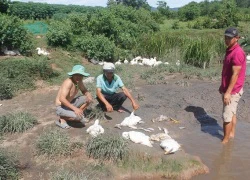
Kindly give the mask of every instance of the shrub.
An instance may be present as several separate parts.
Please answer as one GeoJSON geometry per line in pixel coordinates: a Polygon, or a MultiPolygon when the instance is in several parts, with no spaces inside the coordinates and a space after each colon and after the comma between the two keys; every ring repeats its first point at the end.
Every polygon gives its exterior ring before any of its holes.
{"type": "Polygon", "coordinates": [[[8,179],[17,180],[18,178],[18,171],[17,167],[18,163],[15,156],[13,154],[9,153],[4,149],[0,148],[0,179],[4,179],[2,180],[8,179]]]}
{"type": "Polygon", "coordinates": [[[1,48],[5,47],[9,50],[18,49],[21,53],[22,54],[26,54],[26,55],[31,53],[31,48],[32,50],[33,46],[30,34],[28,32],[22,25],[21,20],[18,18],[13,16],[9,16],[0,14],[0,40],[1,44],[0,46],[1,48]]]}
{"type": "Polygon", "coordinates": [[[110,61],[112,61],[114,56],[114,52],[115,46],[114,42],[111,41],[106,37],[102,35],[97,35],[91,36],[92,35],[83,37],[77,41],[75,46],[85,53],[88,58],[93,58],[101,60],[110,61]]]}
{"type": "Polygon", "coordinates": [[[12,133],[19,132],[23,132],[31,128],[36,124],[37,124],[37,121],[31,114],[23,112],[19,112],[15,113],[2,116],[0,116],[0,132],[6,133],[8,132],[12,133]]]}
{"type": "Polygon", "coordinates": [[[52,21],[52,22],[49,27],[48,31],[46,35],[47,39],[49,45],[53,46],[57,46],[66,47],[70,45],[71,43],[71,34],[70,27],[67,22],[68,21],[62,21],[64,22],[58,21],[52,21]]]}
{"type": "Polygon", "coordinates": [[[49,62],[43,59],[39,59],[35,61],[31,59],[7,59],[9,60],[4,60],[0,61],[0,94],[0,99],[7,99],[12,98],[15,93],[20,90],[29,89],[35,88],[34,87],[34,81],[37,79],[47,79],[57,75],[53,71],[49,64],[49,62]]]}
{"type": "Polygon", "coordinates": [[[70,145],[70,141],[68,136],[63,132],[57,129],[50,129],[48,130],[43,132],[38,138],[37,142],[36,143],[36,147],[39,155],[40,154],[44,154],[51,157],[59,155],[68,155],[70,154],[72,149],[70,145]]]}
{"type": "Polygon", "coordinates": [[[96,158],[94,159],[107,160],[116,161],[121,160],[125,157],[128,152],[127,143],[128,142],[121,137],[115,136],[108,135],[110,136],[98,136],[89,140],[87,143],[86,150],[88,156],[91,157],[96,158]]]}

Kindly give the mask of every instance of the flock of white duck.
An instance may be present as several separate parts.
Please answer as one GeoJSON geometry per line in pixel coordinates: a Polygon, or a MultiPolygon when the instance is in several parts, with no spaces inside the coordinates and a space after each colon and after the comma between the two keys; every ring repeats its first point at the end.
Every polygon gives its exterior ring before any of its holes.
{"type": "MultiPolygon", "coordinates": [[[[152,58],[146,58],[139,56],[138,56],[134,58],[130,61],[126,60],[128,59],[123,60],[124,65],[125,64],[136,65],[147,66],[154,67],[159,65],[162,64],[168,65],[169,63],[167,62],[157,61],[156,57],[152,58]]],[[[122,60],[119,59],[118,61],[113,64],[117,65],[121,65],[122,64],[122,60]]],[[[107,62],[103,61],[98,63],[99,65],[103,65],[107,62]]],[[[177,67],[178,66],[180,65],[180,61],[178,60],[176,63],[177,67]]]]}
{"type": "MultiPolygon", "coordinates": [[[[128,128],[135,129],[132,131],[124,132],[122,133],[122,137],[135,143],[145,145],[149,147],[153,147],[153,141],[159,141],[160,143],[160,147],[165,150],[165,154],[168,154],[173,153],[179,150],[181,146],[178,142],[173,139],[169,134],[168,130],[166,128],[162,128],[164,132],[156,134],[151,134],[153,135],[149,136],[141,132],[135,130],[143,130],[147,132],[151,132],[155,130],[153,128],[149,128],[145,129],[146,128],[140,128],[136,127],[137,124],[142,123],[143,123],[142,119],[138,116],[136,116],[133,111],[128,117],[124,118],[124,120],[119,124],[117,124],[114,126],[120,129],[125,126],[130,127],[128,128]]],[[[99,119],[95,120],[94,124],[89,127],[86,131],[88,133],[93,137],[95,137],[99,135],[104,133],[104,129],[99,123],[99,119]]],[[[161,115],[158,119],[158,121],[161,121],[166,120],[167,117],[161,115]]],[[[161,130],[161,128],[158,129],[161,130]]]]}

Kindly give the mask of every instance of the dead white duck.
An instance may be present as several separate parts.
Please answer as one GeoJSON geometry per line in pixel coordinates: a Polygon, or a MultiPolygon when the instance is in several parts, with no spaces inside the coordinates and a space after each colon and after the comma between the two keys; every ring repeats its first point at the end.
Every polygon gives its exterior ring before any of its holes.
{"type": "Polygon", "coordinates": [[[171,138],[168,134],[168,130],[166,128],[162,128],[164,129],[164,133],[153,134],[150,136],[150,140],[155,141],[161,141],[165,139],[170,139],[171,138]]]}
{"type": "Polygon", "coordinates": [[[149,147],[152,147],[152,144],[150,140],[150,137],[146,135],[143,133],[135,131],[130,131],[128,132],[123,132],[122,135],[125,139],[130,139],[132,142],[145,145],[149,147]]]}
{"type": "MultiPolygon", "coordinates": [[[[180,147],[181,147],[179,143],[173,139],[168,135],[169,136],[165,139],[161,141],[160,147],[164,149],[166,155],[167,154],[173,153],[177,151],[178,151],[180,147]]],[[[165,133],[167,133],[167,134],[169,133],[165,131],[165,130],[164,128],[165,133]]]]}
{"type": "Polygon", "coordinates": [[[142,119],[138,116],[137,117],[134,113],[134,111],[130,114],[131,115],[127,117],[120,123],[122,124],[117,124],[114,126],[120,129],[121,129],[121,126],[127,126],[133,129],[137,129],[136,125],[138,124],[136,123],[143,123],[142,119]]]}
{"type": "Polygon", "coordinates": [[[100,120],[96,119],[94,124],[89,127],[86,131],[88,133],[93,137],[95,137],[99,135],[99,134],[103,134],[104,133],[104,129],[100,124],[99,126],[99,121],[100,120]]]}

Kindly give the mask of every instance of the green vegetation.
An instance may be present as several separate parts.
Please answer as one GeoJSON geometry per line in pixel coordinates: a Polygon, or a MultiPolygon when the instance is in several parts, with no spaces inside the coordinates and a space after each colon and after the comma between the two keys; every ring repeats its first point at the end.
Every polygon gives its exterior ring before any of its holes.
{"type": "Polygon", "coordinates": [[[18,49],[22,54],[27,55],[31,54],[31,50],[33,46],[31,39],[31,36],[23,26],[21,21],[19,18],[10,16],[4,15],[0,13],[0,42],[1,42],[0,46],[0,50],[6,48],[9,50],[13,50],[18,49]]]}
{"type": "Polygon", "coordinates": [[[106,136],[98,136],[89,140],[87,143],[86,148],[86,152],[89,157],[93,157],[94,159],[105,160],[110,160],[115,162],[123,159],[128,152],[127,143],[126,139],[125,141],[122,137],[116,136],[107,135],[109,136],[104,135],[106,136]]]}
{"type": "Polygon", "coordinates": [[[16,113],[4,115],[5,116],[0,116],[0,132],[3,133],[8,133],[23,132],[33,127],[37,122],[36,118],[31,115],[31,114],[24,112],[16,112],[16,113]]]}
{"type": "Polygon", "coordinates": [[[70,143],[70,140],[67,134],[65,134],[65,132],[59,129],[46,129],[38,138],[36,144],[37,151],[39,155],[46,155],[50,157],[60,156],[69,155],[71,154],[74,147],[78,147],[70,143]]]}
{"type": "Polygon", "coordinates": [[[53,72],[53,71],[50,66],[48,61],[43,58],[39,58],[35,60],[31,59],[23,58],[25,59],[18,59],[12,58],[14,59],[9,59],[0,61],[0,99],[8,99],[13,97],[17,92],[21,90],[34,89],[35,87],[35,80],[41,79],[45,80],[52,77],[56,76],[57,74],[53,72]]]}
{"type": "MultiPolygon", "coordinates": [[[[65,167],[60,169],[56,172],[55,173],[51,173],[50,178],[51,176],[51,180],[92,180],[100,180],[100,177],[105,178],[103,179],[110,178],[111,173],[107,166],[105,164],[99,163],[101,164],[95,164],[83,162],[81,166],[83,170],[82,170],[79,172],[73,168],[71,167],[65,167]]],[[[74,168],[74,165],[73,166],[74,168]]]]}
{"type": "Polygon", "coordinates": [[[184,171],[187,169],[192,169],[195,171],[201,171],[202,167],[200,162],[196,160],[189,157],[174,158],[168,157],[159,157],[140,152],[134,153],[136,152],[130,152],[129,156],[128,156],[121,161],[119,163],[118,167],[122,169],[123,171],[128,172],[132,172],[130,171],[136,172],[136,174],[144,173],[149,173],[150,175],[157,174],[163,177],[177,179],[182,179],[179,175],[184,171]]]}
{"type": "Polygon", "coordinates": [[[12,153],[11,153],[6,149],[0,148],[0,179],[4,179],[2,180],[8,179],[17,180],[18,178],[18,171],[17,167],[18,165],[18,161],[16,160],[16,156],[12,153]]]}

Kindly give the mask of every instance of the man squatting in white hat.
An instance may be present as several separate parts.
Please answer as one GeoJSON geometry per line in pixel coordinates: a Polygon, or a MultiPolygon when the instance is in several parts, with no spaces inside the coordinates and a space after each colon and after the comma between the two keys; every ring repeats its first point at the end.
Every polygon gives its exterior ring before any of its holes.
{"type": "Polygon", "coordinates": [[[129,91],[124,85],[120,77],[116,74],[114,74],[115,68],[114,64],[112,63],[105,63],[103,67],[103,74],[102,74],[97,77],[97,81],[96,88],[97,99],[100,104],[101,108],[105,111],[110,112],[114,110],[118,111],[119,112],[124,112],[123,108],[122,110],[122,105],[127,98],[129,98],[132,104],[133,109],[136,110],[140,107],[139,106],[132,96],[129,91]],[[117,93],[118,88],[121,88],[123,92],[121,92],[117,93]]]}

